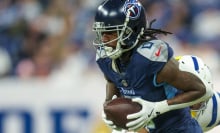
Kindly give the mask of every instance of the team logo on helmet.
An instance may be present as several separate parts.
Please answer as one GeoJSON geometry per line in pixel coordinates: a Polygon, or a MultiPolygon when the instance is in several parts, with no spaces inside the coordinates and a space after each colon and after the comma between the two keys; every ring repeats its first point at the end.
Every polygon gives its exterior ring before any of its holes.
{"type": "Polygon", "coordinates": [[[141,6],[139,2],[137,1],[139,0],[127,0],[124,5],[124,12],[126,16],[129,11],[130,13],[129,17],[132,19],[137,19],[140,15],[141,10],[141,6]]]}

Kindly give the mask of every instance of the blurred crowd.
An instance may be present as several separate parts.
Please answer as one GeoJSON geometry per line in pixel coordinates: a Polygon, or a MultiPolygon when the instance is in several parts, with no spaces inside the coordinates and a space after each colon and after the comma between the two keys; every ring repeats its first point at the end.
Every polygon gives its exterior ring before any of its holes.
{"type": "MultiPolygon", "coordinates": [[[[17,77],[22,79],[26,79],[36,77],[43,78],[60,73],[71,74],[79,74],[90,72],[92,70],[96,70],[95,57],[95,51],[92,45],[92,41],[94,37],[92,30],[93,19],[96,7],[102,0],[22,0],[0,0],[0,78],[13,77],[17,77]]],[[[146,9],[147,13],[147,20],[150,21],[156,18],[156,22],[152,23],[152,27],[162,29],[173,33],[173,35],[161,36],[161,38],[169,43],[174,48],[176,55],[187,54],[195,54],[203,57],[208,61],[215,71],[220,71],[219,65],[220,49],[220,0],[140,0],[146,9]]]]}

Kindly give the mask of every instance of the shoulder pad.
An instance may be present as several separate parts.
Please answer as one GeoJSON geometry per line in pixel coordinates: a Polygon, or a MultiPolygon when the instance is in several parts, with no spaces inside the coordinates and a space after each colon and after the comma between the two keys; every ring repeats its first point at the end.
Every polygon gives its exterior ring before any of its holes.
{"type": "Polygon", "coordinates": [[[167,62],[168,58],[168,47],[166,43],[164,41],[160,40],[150,40],[152,41],[145,42],[141,45],[138,47],[137,52],[148,59],[152,61],[165,62],[167,62]]]}

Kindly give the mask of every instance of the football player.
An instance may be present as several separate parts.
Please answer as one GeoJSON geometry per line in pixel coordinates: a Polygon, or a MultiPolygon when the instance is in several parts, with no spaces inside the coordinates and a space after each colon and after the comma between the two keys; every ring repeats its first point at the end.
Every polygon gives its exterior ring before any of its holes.
{"type": "MultiPolygon", "coordinates": [[[[206,132],[212,129],[220,124],[220,93],[215,91],[214,90],[214,95],[208,100],[191,106],[191,113],[192,117],[196,119],[201,127],[202,127],[203,132],[206,132]]],[[[178,56],[174,58],[180,62],[184,62],[184,65],[188,66],[189,65],[194,65],[188,61],[186,60],[190,60],[191,56],[189,55],[187,55],[183,56],[178,56]]],[[[145,127],[146,129],[143,128],[141,131],[135,133],[148,133],[148,128],[151,128],[150,122],[149,125],[145,127]]],[[[211,75],[206,75],[207,77],[205,78],[209,79],[209,82],[212,83],[212,79],[211,75]]],[[[121,133],[123,132],[116,131],[114,129],[112,133],[121,133]]],[[[208,67],[206,67],[204,68],[208,70],[206,71],[210,71],[208,67]]],[[[196,58],[198,58],[197,56],[196,58]]],[[[201,78],[203,78],[202,76],[201,78]]],[[[126,132],[125,130],[124,132],[126,132]]],[[[131,131],[130,133],[132,133],[131,131]]]]}
{"type": "MultiPolygon", "coordinates": [[[[214,91],[214,95],[208,100],[191,106],[191,113],[192,117],[196,119],[201,127],[202,127],[203,132],[206,132],[212,129],[220,124],[220,93],[216,91],[214,91]]],[[[191,56],[187,55],[183,56],[178,56],[174,58],[180,62],[184,62],[184,65],[194,65],[186,61],[189,60],[190,60],[191,56]],[[184,61],[183,59],[184,57],[184,61]]],[[[144,128],[140,131],[137,133],[148,133],[148,130],[146,129],[151,128],[149,123],[148,128],[147,126],[145,130],[144,128]]],[[[211,75],[207,75],[206,79],[207,78],[208,78],[210,83],[212,83],[212,79],[211,75]]],[[[113,132],[111,133],[122,133],[127,131],[125,131],[121,132],[113,130],[113,132]]],[[[207,67],[205,67],[205,69],[210,69],[207,67]]],[[[206,70],[209,71],[211,70],[206,70]]],[[[131,133],[133,132],[128,132],[131,133]]],[[[201,78],[203,78],[202,76],[201,78]]]]}
{"type": "MultiPolygon", "coordinates": [[[[191,113],[192,117],[196,119],[201,127],[202,127],[203,132],[206,132],[219,125],[220,123],[220,93],[216,91],[214,91],[214,95],[209,99],[208,100],[191,106],[191,113]]],[[[185,65],[191,65],[193,64],[188,64],[190,63],[186,61],[190,59],[186,59],[191,57],[186,55],[184,56],[179,56],[174,58],[179,61],[181,63],[182,61],[185,62],[185,65]]],[[[213,87],[213,83],[211,74],[207,74],[206,77],[200,77],[202,78],[206,78],[208,82],[210,82],[213,87]]],[[[208,67],[206,67],[204,68],[208,70],[206,71],[210,71],[208,67]]]]}
{"type": "MultiPolygon", "coordinates": [[[[156,37],[157,34],[169,34],[169,32],[151,28],[151,24],[146,23],[146,17],[145,10],[138,0],[105,0],[97,7],[93,29],[96,34],[96,38],[93,43],[96,49],[96,61],[103,73],[107,81],[106,90],[106,102],[112,99],[113,95],[131,98],[133,102],[137,102],[142,105],[142,110],[136,113],[128,115],[127,119],[132,120],[126,124],[129,131],[138,131],[151,122],[152,127],[150,130],[151,133],[157,133],[159,132],[168,133],[172,132],[177,133],[202,133],[202,130],[197,121],[191,117],[189,106],[199,103],[208,99],[213,95],[212,87],[206,78],[199,78],[210,74],[204,69],[206,66],[202,61],[192,55],[189,61],[194,65],[184,66],[184,62],[178,62],[173,57],[173,50],[170,45],[156,37]]],[[[103,117],[108,125],[114,129],[121,130],[113,122],[108,120],[103,117]]]]}

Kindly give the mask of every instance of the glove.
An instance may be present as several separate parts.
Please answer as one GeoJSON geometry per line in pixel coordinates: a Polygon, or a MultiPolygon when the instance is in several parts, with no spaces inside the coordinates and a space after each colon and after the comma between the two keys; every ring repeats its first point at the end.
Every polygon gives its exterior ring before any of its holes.
{"type": "Polygon", "coordinates": [[[134,119],[126,124],[129,130],[134,131],[136,131],[143,127],[147,124],[154,118],[161,114],[166,112],[170,110],[169,109],[168,104],[166,100],[159,102],[152,102],[144,100],[140,98],[135,98],[131,101],[139,103],[142,107],[141,111],[139,111],[139,112],[127,115],[127,119],[134,119]]]}
{"type": "MultiPolygon", "coordinates": [[[[107,119],[106,115],[103,109],[102,114],[102,118],[105,123],[112,129],[117,131],[121,131],[122,129],[117,127],[113,122],[113,121],[107,119]]],[[[114,95],[112,98],[112,100],[117,98],[117,95],[114,95]]]]}
{"type": "Polygon", "coordinates": [[[117,128],[115,124],[114,126],[114,124],[110,119],[109,121],[106,117],[106,113],[105,115],[104,111],[102,111],[102,118],[103,120],[110,128],[115,129],[117,128]]]}

